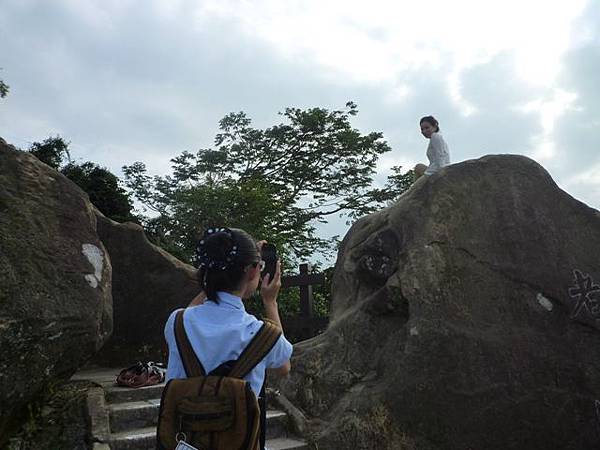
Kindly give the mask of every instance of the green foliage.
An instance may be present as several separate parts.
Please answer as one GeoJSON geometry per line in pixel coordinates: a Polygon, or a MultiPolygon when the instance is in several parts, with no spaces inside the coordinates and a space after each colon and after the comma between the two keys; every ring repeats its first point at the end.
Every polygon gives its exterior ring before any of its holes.
{"type": "Polygon", "coordinates": [[[136,223],[137,219],[132,213],[132,205],[128,194],[120,185],[120,181],[116,176],[106,169],[92,162],[85,162],[81,164],[70,163],[61,169],[61,173],[74,182],[88,194],[91,202],[106,216],[116,221],[121,222],[132,221],[136,223]]]}
{"type": "MultiPolygon", "coordinates": [[[[313,295],[313,315],[319,317],[328,317],[330,310],[331,284],[334,270],[333,266],[322,270],[317,266],[312,268],[311,273],[322,273],[325,277],[325,283],[320,285],[315,285],[312,287],[313,295]]],[[[294,317],[300,314],[300,287],[293,287],[281,291],[278,300],[279,306],[279,310],[281,317],[294,317]]]]}
{"type": "Polygon", "coordinates": [[[9,86],[2,80],[0,80],[0,98],[5,98],[9,91],[9,86]]]}
{"type": "MultiPolygon", "coordinates": [[[[297,316],[300,312],[300,292],[298,287],[291,287],[293,288],[282,289],[278,296],[278,307],[279,313],[282,318],[297,316]]],[[[261,298],[257,292],[253,297],[245,301],[245,307],[248,312],[259,317],[263,317],[265,313],[261,298]]]]}
{"type": "Polygon", "coordinates": [[[9,86],[2,80],[0,78],[0,98],[5,98],[9,91],[9,86]]]}
{"type": "Polygon", "coordinates": [[[71,142],[66,142],[58,135],[54,137],[49,137],[40,143],[35,141],[30,147],[28,151],[38,158],[38,159],[51,167],[58,170],[65,158],[65,157],[70,160],[70,154],[68,148],[71,142]]]}
{"type": "MultiPolygon", "coordinates": [[[[128,187],[146,208],[157,215],[146,221],[152,240],[190,261],[198,234],[209,226],[224,225],[242,228],[257,238],[265,238],[277,246],[285,259],[305,258],[317,251],[324,253],[333,249],[336,242],[316,236],[316,223],[326,221],[328,216],[335,214],[356,218],[380,208],[399,193],[371,187],[378,157],[391,149],[378,132],[362,134],[351,126],[350,118],[358,113],[356,105],[349,101],[345,110],[287,108],[282,115],[285,122],[265,129],[252,128],[250,119],[242,112],[229,114],[220,121],[214,149],[202,149],[195,153],[185,152],[172,160],[172,175],[149,177],[142,162],[123,167],[128,187]]],[[[396,187],[402,185],[399,179],[388,181],[396,187]]]]}
{"type": "MultiPolygon", "coordinates": [[[[334,271],[334,267],[330,266],[322,271],[325,277],[325,282],[321,285],[313,286],[313,311],[315,316],[325,317],[330,315],[330,302],[332,289],[332,283],[334,271]]],[[[319,272],[318,267],[314,272],[319,272]]]]}
{"type": "Polygon", "coordinates": [[[401,171],[401,166],[393,166],[391,169],[391,173],[383,190],[378,198],[382,202],[389,204],[394,201],[403,193],[410,188],[410,186],[414,183],[415,179],[414,171],[412,169],[402,174],[401,171]]]}
{"type": "Polygon", "coordinates": [[[27,150],[43,162],[59,171],[68,178],[74,182],[87,193],[92,203],[106,216],[118,222],[131,221],[137,222],[139,220],[132,213],[133,206],[129,194],[121,187],[119,178],[106,169],[92,162],[86,162],[79,164],[70,161],[69,144],[63,138],[57,135],[46,139],[40,143],[35,141],[27,150]],[[63,165],[65,159],[69,160],[69,164],[63,165]]]}

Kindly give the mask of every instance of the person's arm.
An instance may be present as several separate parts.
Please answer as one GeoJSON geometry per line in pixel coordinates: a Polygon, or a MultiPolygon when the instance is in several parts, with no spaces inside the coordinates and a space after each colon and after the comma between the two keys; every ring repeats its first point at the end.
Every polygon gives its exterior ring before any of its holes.
{"type": "Polygon", "coordinates": [[[164,335],[168,348],[168,360],[165,381],[168,381],[175,378],[187,378],[177,347],[175,337],[174,326],[176,315],[179,310],[176,310],[171,313],[165,325],[164,331],[164,335]]]}
{"type": "MultiPolygon", "coordinates": [[[[281,266],[280,261],[277,261],[276,269],[272,283],[269,279],[270,275],[268,273],[263,279],[261,285],[261,295],[266,317],[277,324],[283,332],[283,329],[278,309],[277,298],[281,285],[281,266]]],[[[291,368],[291,364],[289,359],[287,359],[282,366],[271,369],[271,370],[279,375],[284,376],[288,374],[291,368]]]]}

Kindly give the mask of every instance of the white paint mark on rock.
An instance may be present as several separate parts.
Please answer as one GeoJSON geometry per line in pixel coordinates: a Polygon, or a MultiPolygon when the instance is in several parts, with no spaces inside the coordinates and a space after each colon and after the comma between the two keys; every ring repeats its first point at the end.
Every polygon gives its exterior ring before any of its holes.
{"type": "Polygon", "coordinates": [[[94,268],[94,274],[86,274],[85,278],[92,288],[96,288],[98,284],[102,279],[102,274],[104,263],[104,256],[102,250],[96,246],[92,244],[82,244],[82,252],[87,258],[94,268]]]}
{"type": "Polygon", "coordinates": [[[409,332],[411,336],[415,336],[419,334],[418,330],[416,326],[414,326],[410,328],[409,332]]]}
{"type": "Polygon", "coordinates": [[[548,311],[552,311],[553,310],[553,306],[552,302],[540,293],[538,293],[536,297],[538,303],[548,311]]]}
{"type": "Polygon", "coordinates": [[[96,288],[98,285],[98,281],[96,277],[92,274],[87,274],[86,273],[85,278],[88,283],[92,288],[96,288]]]}

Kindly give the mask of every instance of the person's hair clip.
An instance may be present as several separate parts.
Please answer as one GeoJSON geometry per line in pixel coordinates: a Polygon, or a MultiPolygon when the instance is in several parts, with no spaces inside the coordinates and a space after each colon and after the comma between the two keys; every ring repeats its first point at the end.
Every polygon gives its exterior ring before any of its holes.
{"type": "Polygon", "coordinates": [[[221,227],[215,228],[208,228],[199,242],[198,242],[196,250],[196,259],[198,262],[200,267],[207,269],[220,270],[226,270],[234,265],[238,252],[238,246],[232,231],[229,228],[221,227]],[[226,254],[225,258],[208,255],[208,252],[206,246],[206,241],[211,236],[219,233],[224,233],[229,237],[232,244],[231,248],[226,254]]]}

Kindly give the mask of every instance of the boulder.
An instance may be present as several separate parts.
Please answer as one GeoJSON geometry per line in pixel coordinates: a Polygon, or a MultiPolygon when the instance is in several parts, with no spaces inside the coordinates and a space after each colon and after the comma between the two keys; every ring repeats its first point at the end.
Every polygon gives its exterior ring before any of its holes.
{"type": "Polygon", "coordinates": [[[107,253],[96,232],[96,217],[86,194],[65,177],[30,154],[16,150],[0,138],[0,349],[0,447],[11,432],[12,425],[19,424],[19,413],[51,385],[67,379],[101,347],[112,331],[111,266],[107,253]]]}
{"type": "Polygon", "coordinates": [[[357,221],[342,241],[333,282],[330,326],[323,334],[295,345],[291,376],[280,384],[282,396],[297,408],[296,415],[322,449],[500,449],[600,449],[600,214],[558,188],[546,171],[535,162],[522,156],[501,155],[455,164],[417,182],[390,207],[357,221]]]}
{"type": "Polygon", "coordinates": [[[196,278],[196,270],[191,266],[183,263],[165,251],[149,242],[141,226],[133,223],[117,223],[96,211],[98,223],[98,233],[110,256],[113,270],[112,285],[114,320],[114,329],[110,340],[94,358],[92,363],[110,367],[124,367],[134,364],[137,360],[150,361],[167,361],[166,348],[163,331],[165,323],[170,313],[175,309],[186,306],[201,291],[196,278]]]}

